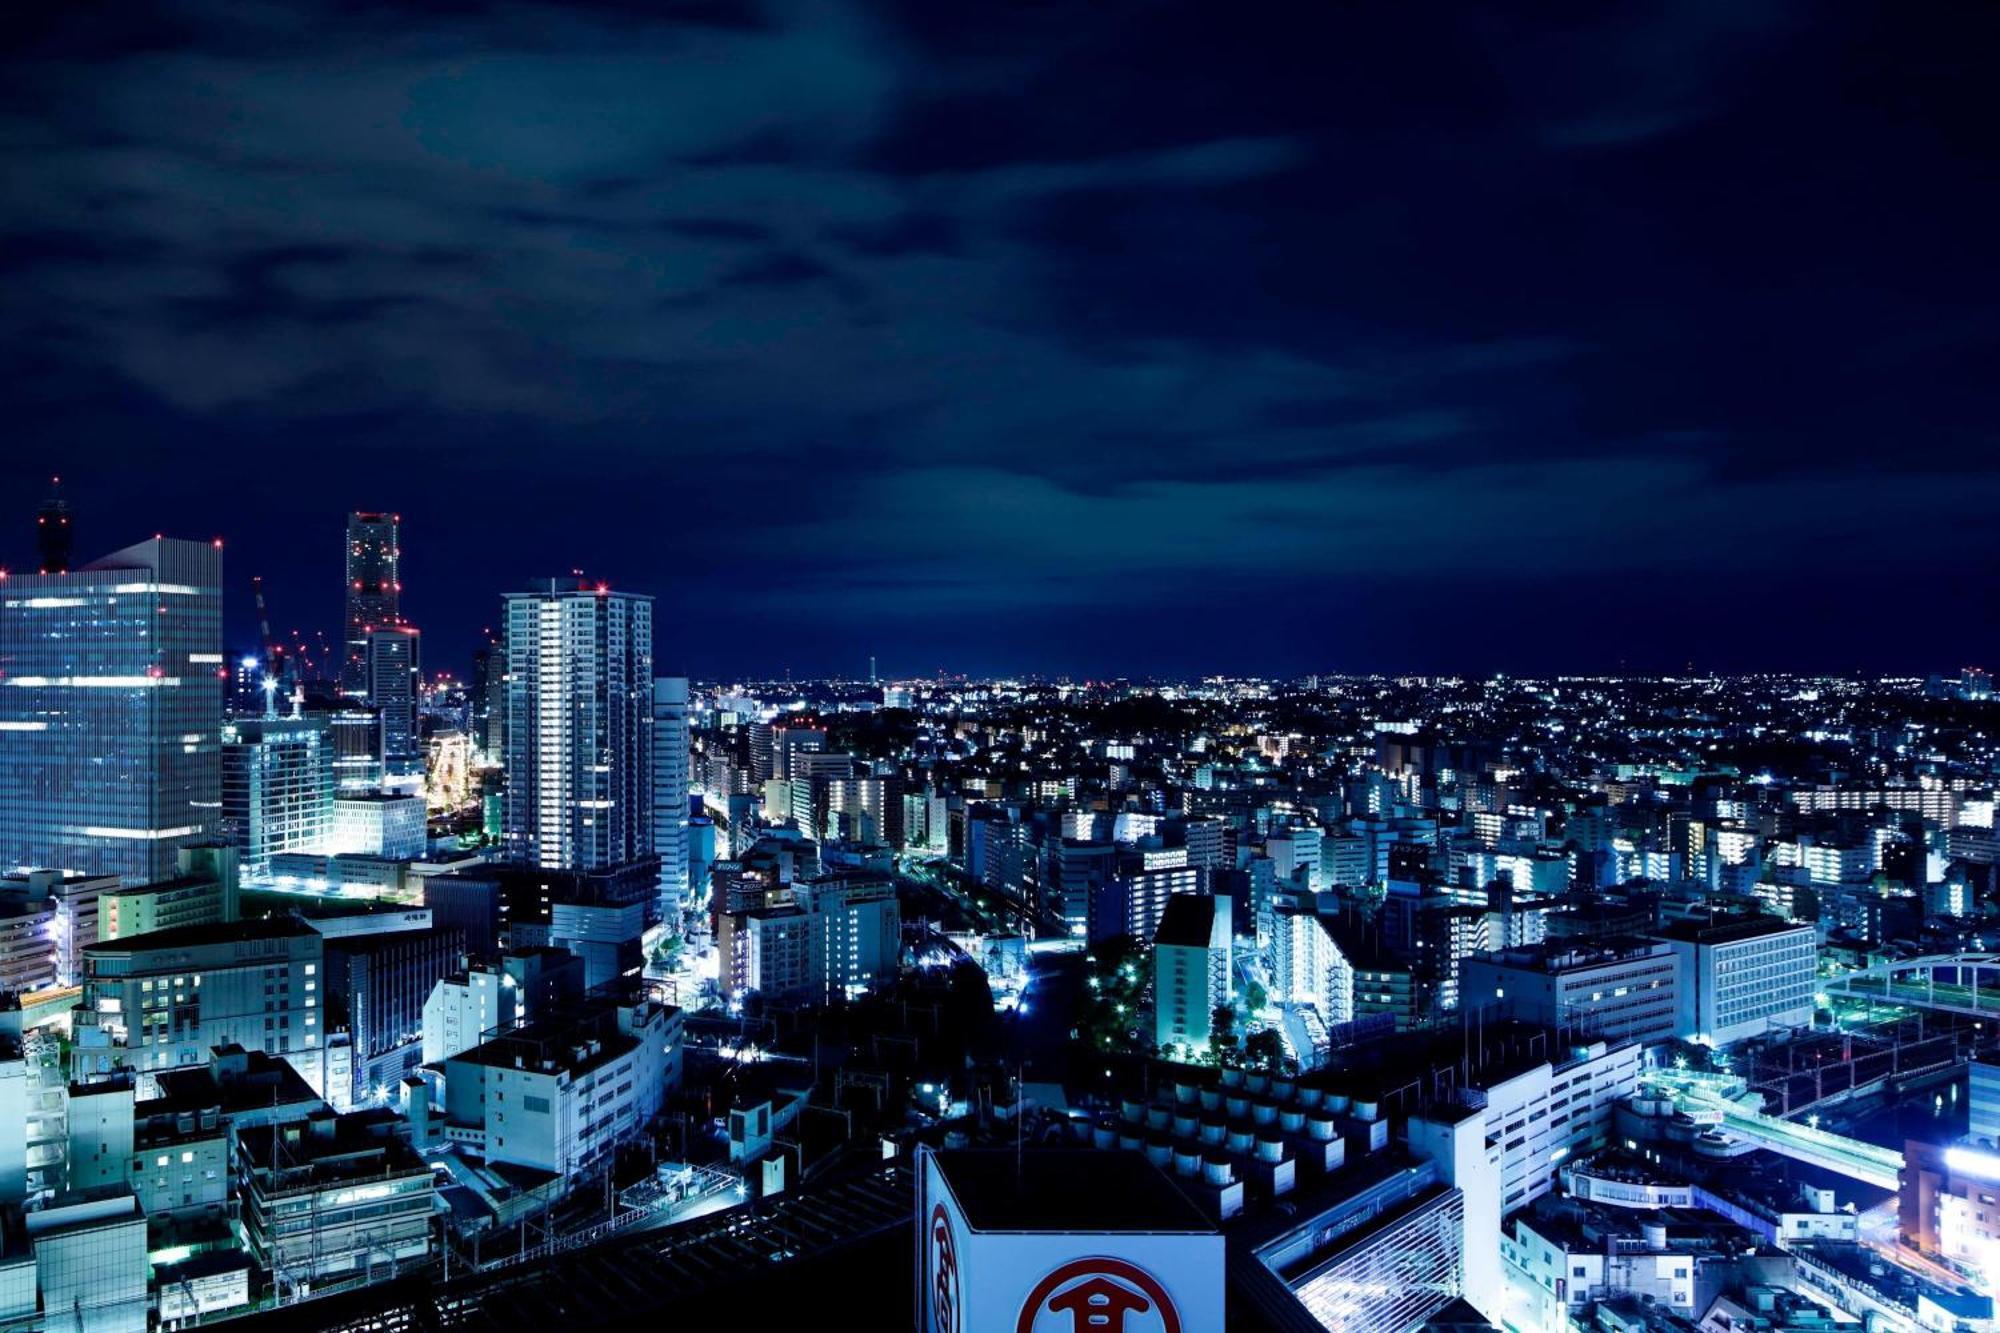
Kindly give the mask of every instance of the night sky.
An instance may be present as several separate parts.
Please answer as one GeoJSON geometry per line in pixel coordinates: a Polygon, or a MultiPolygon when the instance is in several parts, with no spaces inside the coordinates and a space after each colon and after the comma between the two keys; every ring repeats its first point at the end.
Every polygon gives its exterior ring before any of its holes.
{"type": "Polygon", "coordinates": [[[1517,5],[1517,17],[1424,5],[693,1],[412,6],[115,1],[15,8],[0,76],[0,555],[26,566],[42,477],[65,474],[85,555],[164,531],[227,539],[236,648],[251,644],[248,576],[264,573],[281,628],[337,626],[343,510],[403,513],[406,603],[434,665],[462,669],[503,588],[574,567],[659,597],[658,662],[703,676],[937,671],[1160,675],[1214,671],[1803,669],[1929,672],[2000,659],[2000,146],[2000,5],[1517,5]]]}

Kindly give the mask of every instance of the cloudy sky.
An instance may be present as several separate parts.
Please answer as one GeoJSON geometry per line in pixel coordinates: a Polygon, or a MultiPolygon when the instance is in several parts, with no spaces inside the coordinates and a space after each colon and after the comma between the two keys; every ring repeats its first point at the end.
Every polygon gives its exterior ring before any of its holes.
{"type": "Polygon", "coordinates": [[[11,19],[0,85],[0,388],[6,407],[0,554],[27,564],[41,477],[64,473],[87,554],[160,530],[228,539],[233,618],[248,646],[248,576],[264,573],[282,629],[337,624],[341,512],[393,508],[405,516],[406,602],[436,665],[460,668],[505,587],[574,566],[659,597],[659,660],[704,675],[936,670],[1159,674],[1215,670],[1945,669],[1999,657],[2000,323],[1999,8],[1771,4],[1424,6],[678,0],[402,6],[180,2],[47,5],[11,19]]]}

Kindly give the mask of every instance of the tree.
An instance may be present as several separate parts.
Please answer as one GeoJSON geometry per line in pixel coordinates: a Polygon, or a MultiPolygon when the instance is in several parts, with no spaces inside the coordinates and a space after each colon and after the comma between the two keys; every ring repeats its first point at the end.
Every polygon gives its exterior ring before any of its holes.
{"type": "Polygon", "coordinates": [[[1266,1007],[1268,1000],[1268,994],[1265,987],[1260,983],[1254,980],[1249,982],[1246,991],[1246,1006],[1252,1015],[1261,1013],[1266,1007]]]}
{"type": "Polygon", "coordinates": [[[1210,1048],[1218,1063],[1224,1064],[1231,1063],[1238,1044],[1238,1036],[1235,1029],[1236,1014],[1229,1005],[1222,1005],[1214,1009],[1211,1016],[1210,1048]]]}
{"type": "Polygon", "coordinates": [[[1284,1046],[1277,1029],[1267,1027],[1250,1034],[1244,1041],[1245,1064],[1274,1076],[1283,1073],[1285,1058],[1284,1046]]]}

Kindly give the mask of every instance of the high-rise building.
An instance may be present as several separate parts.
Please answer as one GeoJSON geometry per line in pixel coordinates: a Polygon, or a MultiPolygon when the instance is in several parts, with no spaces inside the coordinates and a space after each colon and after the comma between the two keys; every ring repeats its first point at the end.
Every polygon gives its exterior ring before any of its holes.
{"type": "Polygon", "coordinates": [[[258,872],[268,867],[272,856],[288,852],[321,852],[328,837],[335,789],[334,746],[325,714],[279,718],[239,719],[225,726],[222,747],[224,826],[230,841],[241,851],[242,865],[258,872]]]}
{"type": "Polygon", "coordinates": [[[570,578],[539,580],[531,590],[506,595],[506,657],[508,665],[504,839],[513,858],[543,868],[592,870],[638,862],[654,854],[652,598],[570,578]]]}
{"type": "Polygon", "coordinates": [[[0,751],[0,866],[46,867],[118,875],[132,885],[174,875],[177,845],[214,836],[221,820],[220,738],[224,691],[221,618],[222,552],[216,544],[157,538],[131,546],[72,572],[17,576],[0,583],[0,732],[7,733],[0,751]]]}
{"type": "Polygon", "coordinates": [[[688,888],[689,766],[689,736],[687,712],[690,685],[685,677],[663,677],[653,681],[654,847],[660,861],[659,883],[660,917],[670,933],[678,933],[679,913],[688,888]]]}
{"type": "Polygon", "coordinates": [[[1181,1048],[1190,1060],[1208,1052],[1214,1012],[1229,1002],[1231,982],[1230,900],[1205,894],[1179,894],[1169,900],[1154,936],[1156,1038],[1160,1046],[1181,1048]]]}
{"type": "Polygon", "coordinates": [[[489,637],[475,651],[467,687],[468,727],[475,748],[497,761],[501,754],[504,714],[505,656],[499,642],[489,637]]]}
{"type": "Polygon", "coordinates": [[[381,732],[380,750],[386,778],[405,777],[424,773],[424,758],[418,721],[419,687],[421,672],[421,640],[419,630],[406,624],[374,627],[366,636],[368,702],[376,708],[381,732]]]}
{"type": "Polygon", "coordinates": [[[346,585],[345,652],[340,681],[343,693],[360,696],[369,692],[368,636],[371,630],[400,624],[400,515],[355,511],[348,516],[346,539],[346,585]]]}

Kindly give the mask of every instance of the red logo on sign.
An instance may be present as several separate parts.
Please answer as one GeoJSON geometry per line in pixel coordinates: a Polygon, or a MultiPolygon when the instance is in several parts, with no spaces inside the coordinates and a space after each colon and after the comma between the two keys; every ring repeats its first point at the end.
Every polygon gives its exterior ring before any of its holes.
{"type": "Polygon", "coordinates": [[[958,1261],[953,1231],[947,1208],[941,1203],[934,1209],[930,1222],[930,1279],[928,1285],[933,1330],[937,1333],[960,1333],[962,1312],[958,1261]]]}
{"type": "Polygon", "coordinates": [[[1128,1262],[1105,1256],[1072,1261],[1053,1270],[1035,1286],[1020,1313],[1015,1333],[1172,1333],[1183,1333],[1179,1311],[1162,1285],[1150,1273],[1128,1262]]]}

